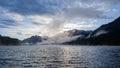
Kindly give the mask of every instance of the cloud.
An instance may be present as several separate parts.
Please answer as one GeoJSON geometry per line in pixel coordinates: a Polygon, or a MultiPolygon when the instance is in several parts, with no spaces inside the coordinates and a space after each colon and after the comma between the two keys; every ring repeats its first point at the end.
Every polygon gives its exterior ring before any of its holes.
{"type": "Polygon", "coordinates": [[[4,17],[0,18],[0,28],[11,28],[18,25],[18,23],[16,23],[16,21],[12,19],[4,17]]]}
{"type": "Polygon", "coordinates": [[[86,7],[91,5],[92,4],[94,5],[91,7],[96,7],[98,3],[100,7],[100,4],[106,3],[105,4],[101,6],[104,6],[106,4],[106,5],[110,4],[111,5],[115,4],[119,4],[120,2],[119,0],[91,0],[93,1],[89,0],[28,0],[30,1],[24,0],[11,0],[13,1],[9,0],[0,0],[0,7],[2,7],[11,12],[18,13],[24,15],[28,15],[41,14],[39,15],[48,14],[54,14],[61,10],[63,10],[67,8],[71,8],[82,7],[84,5],[86,7]]]}
{"type": "Polygon", "coordinates": [[[0,1],[0,6],[2,7],[7,9],[5,10],[11,11],[9,12],[19,13],[23,15],[39,14],[43,15],[44,14],[53,14],[58,10],[60,10],[57,8],[59,8],[61,4],[58,3],[61,2],[61,3],[65,1],[55,0],[56,1],[52,0],[28,0],[30,1],[24,0],[12,0],[14,1],[8,0],[3,0],[5,1],[1,0],[0,1]],[[56,5],[57,7],[55,7],[56,5]]]}
{"type": "Polygon", "coordinates": [[[43,24],[38,22],[34,22],[31,24],[38,26],[43,25],[43,24]]]}
{"type": "Polygon", "coordinates": [[[103,19],[110,18],[103,15],[104,12],[102,11],[100,11],[94,8],[71,8],[64,11],[66,12],[64,14],[68,17],[75,18],[73,17],[86,18],[94,18],[103,19]]]}
{"type": "Polygon", "coordinates": [[[0,25],[0,28],[10,28],[10,27],[2,25],[0,25]]]}
{"type": "Polygon", "coordinates": [[[6,25],[9,26],[15,26],[16,24],[14,20],[12,20],[2,19],[1,21],[0,19],[0,24],[6,25]]]}
{"type": "Polygon", "coordinates": [[[103,2],[113,5],[114,4],[115,5],[120,4],[120,1],[118,0],[101,0],[99,1],[103,2]]]}
{"type": "Polygon", "coordinates": [[[1,12],[0,13],[0,24],[2,29],[3,27],[6,28],[4,27],[9,28],[13,28],[18,26],[21,25],[21,24],[17,21],[21,19],[19,17],[15,16],[16,14],[11,13],[7,13],[6,10],[5,12],[3,8],[0,8],[1,12]],[[18,19],[18,18],[19,18],[19,19],[18,19]]]}
{"type": "Polygon", "coordinates": [[[20,36],[30,36],[34,34],[26,33],[17,32],[16,34],[20,36]]]}
{"type": "Polygon", "coordinates": [[[76,12],[81,14],[81,16],[86,17],[88,16],[89,17],[93,16],[98,18],[102,18],[107,16],[102,16],[105,11],[106,11],[113,6],[118,5],[120,4],[120,1],[118,0],[91,0],[93,1],[89,0],[28,0],[30,1],[24,0],[12,0],[14,1],[8,0],[0,0],[0,7],[4,8],[4,10],[9,12],[12,13],[17,13],[23,15],[54,15],[59,12],[67,10],[66,11],[76,12]],[[99,11],[102,9],[104,11],[99,11]],[[95,14],[91,13],[94,12],[95,12],[95,14]],[[99,15],[102,14],[101,16],[99,15]],[[74,11],[71,11],[72,10],[74,11]]]}
{"type": "Polygon", "coordinates": [[[119,14],[120,16],[120,9],[119,11],[120,1],[118,0],[28,0],[30,1],[26,0],[0,0],[0,28],[4,29],[3,33],[5,34],[6,31],[6,35],[10,34],[10,37],[12,33],[13,35],[12,36],[24,38],[30,36],[38,34],[39,35],[53,35],[64,30],[75,29],[75,28],[80,29],[91,29],[96,28],[96,24],[94,23],[98,22],[101,23],[100,20],[106,20],[106,19],[110,21],[111,19],[117,17],[119,14]]]}
{"type": "Polygon", "coordinates": [[[15,34],[20,35],[24,35],[22,33],[18,32],[15,34]]]}

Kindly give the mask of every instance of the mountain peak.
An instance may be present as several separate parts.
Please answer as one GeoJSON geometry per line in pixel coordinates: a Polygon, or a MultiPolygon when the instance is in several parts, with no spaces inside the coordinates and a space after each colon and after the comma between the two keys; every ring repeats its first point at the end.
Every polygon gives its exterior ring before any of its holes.
{"type": "Polygon", "coordinates": [[[39,42],[43,41],[42,40],[41,36],[35,35],[36,36],[31,36],[31,37],[23,40],[22,42],[24,43],[28,43],[33,44],[39,42]]]}
{"type": "Polygon", "coordinates": [[[31,38],[40,37],[42,36],[35,35],[33,36],[31,36],[31,38]]]}

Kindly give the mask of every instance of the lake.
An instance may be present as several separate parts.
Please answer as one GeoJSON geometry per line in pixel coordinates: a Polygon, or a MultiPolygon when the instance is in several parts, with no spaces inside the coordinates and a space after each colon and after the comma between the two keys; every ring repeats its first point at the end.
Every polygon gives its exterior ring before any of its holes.
{"type": "Polygon", "coordinates": [[[78,46],[58,45],[34,45],[32,46],[0,46],[0,68],[120,68],[120,46],[78,46]]]}

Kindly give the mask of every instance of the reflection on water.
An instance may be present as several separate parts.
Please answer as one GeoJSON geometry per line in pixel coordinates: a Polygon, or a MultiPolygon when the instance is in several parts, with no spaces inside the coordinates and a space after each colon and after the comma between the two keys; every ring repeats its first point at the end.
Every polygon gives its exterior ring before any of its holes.
{"type": "Polygon", "coordinates": [[[55,45],[39,45],[34,46],[0,46],[0,68],[120,68],[120,47],[118,46],[73,46],[55,45]]]}

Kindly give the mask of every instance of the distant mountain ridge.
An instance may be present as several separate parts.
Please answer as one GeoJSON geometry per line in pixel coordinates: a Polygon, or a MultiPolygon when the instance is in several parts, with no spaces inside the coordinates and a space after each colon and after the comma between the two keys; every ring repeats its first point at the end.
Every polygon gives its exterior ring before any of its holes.
{"type": "Polygon", "coordinates": [[[36,36],[31,36],[31,37],[23,40],[22,43],[34,44],[40,42],[42,42],[42,40],[41,36],[35,35],[36,36]]]}
{"type": "Polygon", "coordinates": [[[93,32],[89,30],[87,31],[83,30],[73,29],[74,30],[70,30],[59,33],[54,36],[49,38],[45,41],[41,42],[44,44],[60,44],[74,40],[80,37],[81,38],[85,37],[91,32],[93,32]]]}
{"type": "Polygon", "coordinates": [[[37,36],[39,35],[32,36],[29,38],[25,39],[22,41],[19,40],[15,38],[11,38],[6,36],[1,36],[0,34],[0,45],[17,45],[21,43],[25,43],[32,44],[40,43],[44,42],[48,44],[51,43],[67,44],[77,44],[81,45],[79,44],[86,45],[120,45],[120,17],[118,17],[118,18],[111,22],[107,24],[105,24],[101,26],[95,30],[93,31],[89,30],[85,31],[86,30],[80,30],[76,29],[65,31],[56,35],[52,37],[51,38],[46,36],[47,37],[37,36]],[[46,41],[48,42],[45,42],[46,41]]]}
{"type": "Polygon", "coordinates": [[[22,43],[25,44],[35,44],[40,43],[44,44],[42,43],[47,44],[62,44],[62,43],[70,41],[78,38],[79,37],[85,37],[92,31],[88,30],[89,31],[81,30],[74,29],[72,30],[65,31],[61,33],[59,33],[56,35],[52,37],[47,37],[35,35],[36,36],[31,36],[31,37],[23,40],[22,43]]]}

